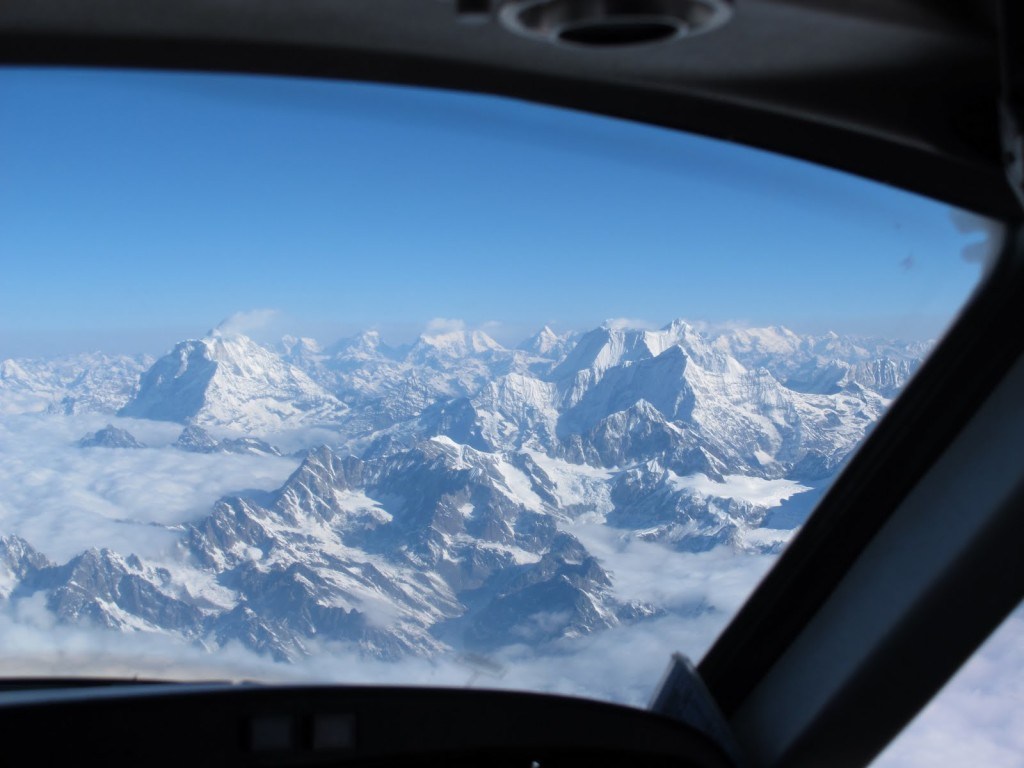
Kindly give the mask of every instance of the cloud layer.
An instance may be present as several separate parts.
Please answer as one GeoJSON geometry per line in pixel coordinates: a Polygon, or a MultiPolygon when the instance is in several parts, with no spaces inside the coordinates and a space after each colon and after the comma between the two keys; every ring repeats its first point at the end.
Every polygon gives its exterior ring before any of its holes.
{"type": "Polygon", "coordinates": [[[179,536],[164,527],[206,516],[218,498],[249,489],[271,490],[280,486],[300,462],[296,459],[260,455],[216,454],[193,454],[170,447],[182,428],[178,425],[92,415],[61,417],[32,414],[5,419],[0,425],[0,533],[19,535],[52,559],[63,561],[90,547],[108,547],[124,554],[135,553],[145,557],[161,557],[179,536]],[[144,449],[77,448],[76,441],[85,434],[101,428],[110,421],[151,447],[144,449]]]}
{"type": "Polygon", "coordinates": [[[435,317],[428,321],[423,332],[427,335],[438,335],[455,332],[460,332],[466,330],[466,324],[462,319],[454,318],[435,317]]]}
{"type": "MultiPolygon", "coordinates": [[[[775,559],[770,556],[738,553],[724,547],[702,553],[678,553],[654,543],[624,539],[619,532],[590,521],[567,524],[611,573],[615,591],[621,599],[653,602],[668,611],[659,618],[559,642],[541,652],[522,646],[509,646],[487,659],[490,672],[455,655],[391,662],[368,660],[351,647],[330,645],[314,648],[312,657],[293,664],[279,664],[234,645],[214,650],[163,635],[57,624],[41,593],[0,603],[0,675],[98,674],[184,679],[256,679],[279,681],[467,686],[536,690],[598,698],[644,707],[673,651],[699,659],[775,559]]],[[[112,420],[102,416],[55,417],[37,414],[7,418],[0,426],[0,533],[20,535],[54,560],[63,561],[92,545],[159,559],[173,546],[178,534],[164,527],[205,515],[219,496],[249,489],[276,489],[298,464],[296,459],[256,456],[188,454],[169,447],[181,429],[178,425],[120,419],[112,421],[152,447],[143,450],[79,449],[77,439],[112,420]]],[[[1021,766],[1024,747],[1024,611],[1019,609],[875,763],[883,768],[1021,766]]]]}
{"type": "Polygon", "coordinates": [[[233,314],[221,321],[216,328],[218,332],[226,336],[241,334],[249,335],[270,325],[281,317],[281,313],[275,309],[255,309],[246,311],[240,311],[233,314]]]}
{"type": "Polygon", "coordinates": [[[937,766],[944,768],[1020,768],[1024,763],[1024,609],[1018,608],[881,756],[873,765],[879,768],[923,768],[937,766]]]}

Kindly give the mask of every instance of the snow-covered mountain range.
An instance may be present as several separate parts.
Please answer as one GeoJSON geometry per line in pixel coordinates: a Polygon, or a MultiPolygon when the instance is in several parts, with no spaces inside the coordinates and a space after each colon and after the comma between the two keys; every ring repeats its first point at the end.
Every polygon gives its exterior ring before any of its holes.
{"type": "MultiPolygon", "coordinates": [[[[547,327],[512,350],[477,330],[423,335],[411,345],[390,348],[373,330],[324,348],[311,339],[288,337],[273,349],[222,331],[181,343],[160,359],[90,355],[62,360],[6,360],[0,363],[0,413],[109,414],[111,425],[82,437],[74,450],[94,452],[182,450],[200,454],[234,453],[279,460],[278,437],[298,445],[293,475],[279,488],[223,497],[204,514],[167,527],[178,543],[166,557],[144,559],[132,553],[91,548],[64,562],[50,560],[45,541],[28,541],[10,532],[0,540],[0,582],[7,600],[39,595],[61,621],[172,635],[214,649],[234,642],[284,661],[336,646],[385,659],[525,645],[535,647],[649,619],[680,608],[623,597],[614,571],[586,548],[580,526],[602,526],[624,541],[647,541],[687,554],[726,546],[738,551],[777,552],[916,367],[930,345],[837,336],[801,336],[783,328],[708,330],[678,320],[657,331],[604,326],[582,333],[557,334],[547,327]],[[171,447],[148,447],[127,430],[139,419],[180,424],[182,432],[171,447]]],[[[688,611],[715,611],[714,605],[690,605],[688,611]]]]}
{"type": "Polygon", "coordinates": [[[113,413],[130,399],[141,374],[153,364],[153,358],[147,355],[114,355],[95,353],[47,359],[0,359],[0,416],[39,411],[68,414],[88,412],[113,413]]]}

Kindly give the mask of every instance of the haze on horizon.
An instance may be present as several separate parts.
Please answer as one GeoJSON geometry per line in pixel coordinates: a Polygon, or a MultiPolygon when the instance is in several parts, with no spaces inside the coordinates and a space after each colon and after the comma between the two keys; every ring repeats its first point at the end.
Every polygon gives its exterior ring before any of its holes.
{"type": "MultiPolygon", "coordinates": [[[[249,324],[236,324],[233,319],[255,313],[243,311],[231,314],[218,323],[176,328],[97,330],[76,328],[42,331],[27,331],[4,335],[0,340],[0,359],[56,358],[90,353],[163,355],[181,341],[202,338],[216,332],[227,323],[233,324],[230,333],[242,334],[267,347],[278,347],[288,338],[313,340],[322,350],[366,332],[377,332],[386,347],[401,348],[412,344],[420,337],[460,331],[482,331],[507,349],[513,349],[526,342],[546,327],[559,335],[570,333],[582,334],[600,327],[659,330],[675,320],[682,320],[701,330],[712,334],[733,329],[783,327],[800,335],[819,336],[829,333],[856,338],[930,342],[938,337],[950,318],[938,318],[935,331],[929,332],[929,323],[917,323],[920,333],[889,333],[884,320],[872,319],[861,327],[861,332],[850,333],[825,325],[814,327],[735,321],[712,323],[682,316],[654,322],[643,318],[607,318],[586,324],[568,325],[554,321],[530,325],[488,321],[474,327],[459,318],[433,318],[422,323],[389,323],[367,325],[332,323],[300,324],[274,313],[268,321],[249,324]]],[[[257,315],[270,312],[258,309],[257,315]]]]}

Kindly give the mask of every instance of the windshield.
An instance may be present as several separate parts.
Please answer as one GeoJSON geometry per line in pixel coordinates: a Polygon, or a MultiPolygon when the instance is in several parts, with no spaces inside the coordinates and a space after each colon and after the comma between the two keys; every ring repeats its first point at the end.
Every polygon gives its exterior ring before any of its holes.
{"type": "Polygon", "coordinates": [[[698,660],[778,555],[969,296],[998,240],[989,223],[931,201],[792,160],[677,132],[491,97],[363,84],[204,75],[13,69],[0,73],[0,251],[5,256],[0,291],[0,662],[6,675],[99,675],[475,685],[556,691],[643,705],[675,650],[698,660]]]}

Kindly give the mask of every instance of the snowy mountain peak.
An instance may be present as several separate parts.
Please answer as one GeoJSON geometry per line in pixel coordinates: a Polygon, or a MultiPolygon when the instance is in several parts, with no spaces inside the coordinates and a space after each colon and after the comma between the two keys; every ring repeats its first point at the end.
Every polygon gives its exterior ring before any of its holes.
{"type": "Polygon", "coordinates": [[[552,372],[550,378],[558,383],[566,394],[568,404],[575,404],[584,389],[597,384],[608,370],[660,357],[671,350],[678,350],[705,370],[736,375],[743,373],[744,367],[729,355],[711,346],[706,337],[685,321],[677,320],[659,330],[629,328],[606,325],[584,335],[569,354],[552,372]]]}
{"type": "Polygon", "coordinates": [[[142,355],[116,355],[101,353],[82,353],[59,357],[7,359],[0,362],[0,413],[45,412],[68,415],[91,412],[113,413],[131,397],[140,373],[152,363],[152,358],[142,355]]]}
{"type": "Polygon", "coordinates": [[[0,362],[0,381],[23,384],[27,384],[31,382],[31,378],[27,372],[13,359],[6,359],[0,362]]]}
{"type": "Polygon", "coordinates": [[[797,353],[805,342],[802,338],[787,328],[780,326],[743,329],[732,329],[718,335],[714,342],[716,348],[734,355],[742,355],[746,356],[791,355],[797,353]]]}
{"type": "Polygon", "coordinates": [[[356,349],[368,351],[376,351],[380,346],[382,341],[379,331],[371,329],[358,334],[352,338],[348,348],[352,349],[356,349]]]}
{"type": "Polygon", "coordinates": [[[379,331],[371,329],[340,340],[325,350],[326,355],[340,359],[367,358],[378,355],[383,344],[379,331]]]}
{"type": "Polygon", "coordinates": [[[199,453],[210,453],[215,452],[218,448],[218,443],[207,431],[196,425],[187,425],[179,435],[175,443],[175,447],[187,451],[199,453]]]}
{"type": "Polygon", "coordinates": [[[286,358],[310,358],[320,354],[321,350],[320,346],[316,340],[308,337],[298,337],[290,335],[285,335],[280,342],[280,347],[281,351],[286,358]]]}
{"type": "Polygon", "coordinates": [[[563,348],[569,334],[559,336],[546,324],[542,329],[532,336],[520,343],[517,348],[521,350],[535,354],[542,357],[552,357],[558,354],[563,348]]]}
{"type": "Polygon", "coordinates": [[[646,331],[602,326],[583,335],[573,349],[552,373],[552,378],[559,379],[574,376],[582,371],[593,371],[597,378],[610,368],[620,364],[648,358],[652,355],[645,338],[646,331]]]}
{"type": "Polygon", "coordinates": [[[120,429],[108,424],[105,428],[85,436],[78,441],[78,446],[84,448],[96,447],[138,449],[146,447],[126,430],[120,429]]]}
{"type": "Polygon", "coordinates": [[[413,347],[410,356],[418,359],[424,356],[441,355],[451,358],[456,358],[506,352],[505,348],[483,331],[475,330],[471,331],[459,330],[455,330],[435,334],[427,333],[421,335],[413,347]]]}
{"type": "Polygon", "coordinates": [[[695,341],[699,340],[701,344],[706,343],[705,337],[691,324],[687,321],[678,317],[655,333],[667,341],[671,340],[672,343],[695,341]]]}
{"type": "Polygon", "coordinates": [[[228,426],[250,432],[268,432],[300,424],[336,422],[346,409],[336,398],[311,380],[308,375],[242,334],[226,334],[214,329],[206,338],[181,342],[142,375],[136,395],[120,410],[120,415],[183,423],[228,426]]]}

